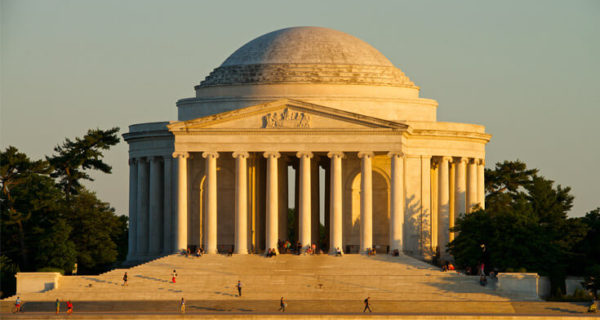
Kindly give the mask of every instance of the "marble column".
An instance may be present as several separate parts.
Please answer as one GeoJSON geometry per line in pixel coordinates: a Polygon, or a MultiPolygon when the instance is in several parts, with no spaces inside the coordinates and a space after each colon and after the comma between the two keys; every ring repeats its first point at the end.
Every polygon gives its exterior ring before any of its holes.
{"type": "Polygon", "coordinates": [[[483,159],[478,159],[477,164],[477,179],[478,203],[482,209],[485,209],[485,180],[484,182],[485,176],[485,160],[483,159]]]}
{"type": "Polygon", "coordinates": [[[174,224],[173,229],[175,233],[173,237],[174,243],[174,250],[177,251],[186,250],[188,245],[188,229],[187,225],[188,219],[188,205],[187,201],[188,195],[187,172],[187,162],[190,154],[186,152],[175,152],[172,157],[177,158],[177,196],[177,215],[175,219],[173,219],[174,224]]]}
{"type": "Polygon", "coordinates": [[[456,188],[455,192],[456,200],[456,207],[455,212],[459,217],[463,215],[467,212],[466,199],[466,179],[466,166],[468,159],[466,158],[458,157],[456,163],[456,183],[455,181],[456,188]]]}
{"type": "Polygon", "coordinates": [[[168,254],[176,252],[176,249],[173,245],[173,230],[172,226],[173,214],[173,188],[172,171],[173,173],[172,164],[173,162],[171,157],[165,156],[163,159],[164,167],[163,178],[163,187],[164,185],[163,195],[163,254],[168,254]]]}
{"type": "Polygon", "coordinates": [[[360,231],[360,253],[366,253],[368,249],[372,248],[372,210],[373,206],[372,201],[372,159],[374,154],[371,152],[359,152],[358,157],[362,159],[361,164],[361,191],[360,220],[361,224],[360,231]]]}
{"type": "Polygon", "coordinates": [[[149,197],[149,181],[148,162],[146,158],[141,158],[138,160],[137,203],[137,231],[136,229],[137,243],[136,247],[138,257],[142,257],[148,254],[148,231],[149,197]]]}
{"type": "Polygon", "coordinates": [[[161,253],[163,218],[162,214],[163,208],[163,200],[162,173],[161,163],[162,157],[155,156],[151,158],[150,167],[150,185],[149,187],[150,191],[149,222],[149,254],[152,256],[156,256],[161,253]]]}
{"type": "Polygon", "coordinates": [[[278,216],[279,212],[278,203],[278,160],[281,156],[279,152],[265,152],[264,156],[267,160],[267,189],[266,196],[267,196],[266,203],[266,226],[265,251],[271,248],[278,250],[277,242],[278,240],[278,216]]]}
{"type": "Polygon", "coordinates": [[[235,202],[235,218],[234,253],[239,254],[248,254],[247,233],[248,228],[247,221],[247,212],[248,202],[247,197],[248,193],[247,182],[247,159],[249,156],[248,152],[235,152],[231,155],[236,159],[235,202]]]}
{"type": "Polygon", "coordinates": [[[438,241],[440,257],[444,258],[447,256],[446,252],[446,248],[449,238],[449,199],[449,188],[450,184],[449,177],[449,163],[453,159],[450,157],[442,157],[440,162],[438,179],[438,211],[439,217],[438,221],[439,225],[437,230],[438,234],[438,241]]]}
{"type": "Polygon", "coordinates": [[[389,242],[390,246],[390,253],[397,249],[401,253],[403,250],[403,244],[402,242],[403,238],[404,216],[404,188],[403,190],[404,182],[404,154],[401,152],[391,152],[387,154],[391,159],[391,199],[390,203],[391,207],[390,214],[390,238],[389,242]]]}
{"type": "Polygon", "coordinates": [[[130,158],[129,161],[129,206],[129,223],[128,246],[128,253],[127,260],[130,261],[135,260],[137,253],[136,249],[137,231],[137,200],[138,166],[138,161],[134,158],[130,158]]]}
{"type": "Polygon", "coordinates": [[[298,216],[299,222],[299,240],[304,250],[311,245],[311,176],[311,159],[314,155],[310,152],[298,152],[296,157],[300,158],[299,169],[299,212],[298,216]]]}
{"type": "Polygon", "coordinates": [[[467,194],[467,212],[469,213],[473,212],[473,208],[477,205],[478,198],[477,183],[477,165],[474,159],[469,161],[467,166],[468,174],[467,172],[468,177],[467,194]]]}
{"type": "Polygon", "coordinates": [[[342,160],[345,155],[341,152],[329,152],[327,157],[331,158],[330,165],[330,234],[330,246],[329,251],[331,254],[335,254],[338,247],[343,252],[342,235],[343,226],[342,223],[342,165],[342,160]]]}
{"type": "Polygon", "coordinates": [[[217,248],[217,159],[220,155],[216,152],[205,152],[201,155],[206,159],[206,184],[207,188],[206,207],[205,211],[206,213],[206,233],[204,238],[205,242],[204,247],[207,254],[214,254],[218,253],[217,248]]]}

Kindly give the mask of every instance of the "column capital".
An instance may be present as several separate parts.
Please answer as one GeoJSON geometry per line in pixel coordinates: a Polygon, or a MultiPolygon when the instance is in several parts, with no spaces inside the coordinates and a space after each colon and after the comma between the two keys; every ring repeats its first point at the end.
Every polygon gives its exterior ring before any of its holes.
{"type": "Polygon", "coordinates": [[[391,158],[397,157],[400,158],[404,158],[405,154],[403,152],[399,151],[392,151],[388,152],[387,156],[391,158]]]}
{"type": "Polygon", "coordinates": [[[357,156],[362,159],[363,158],[371,158],[375,155],[374,154],[373,152],[358,152],[357,156]]]}
{"type": "Polygon", "coordinates": [[[455,159],[455,163],[459,163],[458,164],[463,162],[467,163],[469,159],[465,157],[456,157],[455,159]]]}
{"type": "Polygon", "coordinates": [[[187,152],[175,151],[177,152],[173,152],[172,157],[175,158],[181,158],[186,159],[190,157],[189,153],[187,152]]]}
{"type": "Polygon", "coordinates": [[[452,157],[448,156],[442,156],[440,159],[441,162],[452,162],[452,157]]]}
{"type": "Polygon", "coordinates": [[[151,156],[150,159],[153,161],[160,161],[164,159],[164,156],[160,155],[153,155],[155,156],[151,156]]]}
{"type": "Polygon", "coordinates": [[[203,152],[202,155],[203,158],[210,158],[208,157],[215,159],[217,159],[219,156],[219,154],[220,153],[212,151],[214,152],[203,152]]]}
{"type": "Polygon", "coordinates": [[[344,158],[345,156],[344,152],[328,152],[327,157],[332,158],[336,157],[339,158],[344,158]]]}
{"type": "Polygon", "coordinates": [[[237,159],[238,158],[242,158],[244,159],[249,157],[249,153],[245,151],[236,151],[232,153],[232,157],[237,159]]]}
{"type": "Polygon", "coordinates": [[[136,158],[129,158],[128,163],[130,165],[136,165],[138,161],[136,158]]]}
{"type": "Polygon", "coordinates": [[[480,165],[485,165],[485,159],[480,158],[476,158],[475,160],[474,158],[475,164],[480,165]]]}
{"type": "Polygon", "coordinates": [[[314,156],[312,152],[306,151],[299,151],[301,152],[297,152],[296,156],[299,158],[307,157],[308,158],[312,158],[314,156]]]}
{"type": "Polygon", "coordinates": [[[277,159],[281,157],[281,154],[279,152],[275,151],[266,151],[268,152],[264,152],[263,156],[266,158],[273,158],[277,159]]]}

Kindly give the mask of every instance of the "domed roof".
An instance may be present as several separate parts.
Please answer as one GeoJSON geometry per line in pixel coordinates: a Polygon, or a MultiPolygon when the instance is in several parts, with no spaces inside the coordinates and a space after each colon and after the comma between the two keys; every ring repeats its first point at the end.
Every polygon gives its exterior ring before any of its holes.
{"type": "Polygon", "coordinates": [[[221,66],[282,63],[307,64],[363,65],[384,66],[394,66],[384,55],[367,43],[351,35],[340,31],[319,27],[292,27],[271,32],[263,35],[247,43],[233,53],[221,66]]]}
{"type": "Polygon", "coordinates": [[[245,44],[233,53],[201,83],[199,87],[250,84],[299,83],[356,84],[415,87],[413,83],[380,52],[367,43],[351,35],[335,30],[319,27],[293,27],[267,33],[245,44]]]}

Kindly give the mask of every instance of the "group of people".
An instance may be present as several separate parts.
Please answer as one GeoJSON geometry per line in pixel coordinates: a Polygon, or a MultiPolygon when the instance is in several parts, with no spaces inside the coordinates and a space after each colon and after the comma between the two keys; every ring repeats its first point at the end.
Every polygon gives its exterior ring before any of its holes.
{"type": "Polygon", "coordinates": [[[269,258],[277,255],[277,250],[276,252],[275,248],[270,248],[267,250],[266,257],[270,257],[269,258]]]}
{"type": "MultiPolygon", "coordinates": [[[[13,313],[22,312],[24,311],[23,306],[23,302],[20,297],[21,296],[17,296],[15,303],[15,307],[13,311],[13,313]]],[[[72,314],[73,310],[73,305],[71,301],[67,299],[66,304],[67,309],[66,313],[68,314],[72,314]]],[[[60,313],[60,309],[61,301],[57,298],[55,302],[55,311],[57,315],[60,313]]]]}
{"type": "Polygon", "coordinates": [[[374,248],[367,248],[367,254],[368,256],[372,256],[376,255],[376,249],[374,248]]]}
{"type": "Polygon", "coordinates": [[[442,266],[442,271],[444,272],[451,271],[455,271],[455,268],[453,264],[446,260],[442,266]]]}

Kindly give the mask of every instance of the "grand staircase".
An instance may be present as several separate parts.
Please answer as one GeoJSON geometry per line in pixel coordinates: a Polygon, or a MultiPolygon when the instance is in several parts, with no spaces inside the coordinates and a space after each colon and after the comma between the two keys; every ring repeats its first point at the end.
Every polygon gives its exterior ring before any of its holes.
{"type": "Polygon", "coordinates": [[[53,301],[58,298],[62,300],[72,299],[90,301],[130,301],[149,300],[162,301],[167,300],[176,301],[184,297],[188,300],[223,300],[236,299],[237,291],[236,286],[238,279],[243,283],[243,300],[278,300],[283,296],[290,300],[361,300],[368,296],[375,300],[416,301],[456,301],[467,302],[474,301],[501,302],[519,298],[500,295],[492,286],[481,287],[475,277],[449,272],[442,272],[437,268],[418,260],[406,256],[394,257],[383,255],[378,256],[348,255],[337,257],[326,255],[305,256],[285,255],[270,258],[254,255],[205,255],[200,258],[171,255],[128,269],[118,269],[96,276],[63,276],[57,289],[41,293],[21,294],[24,301],[53,301]],[[128,286],[122,286],[122,277],[126,270],[129,277],[128,286]],[[170,281],[173,269],[178,275],[176,284],[170,281]]]}

